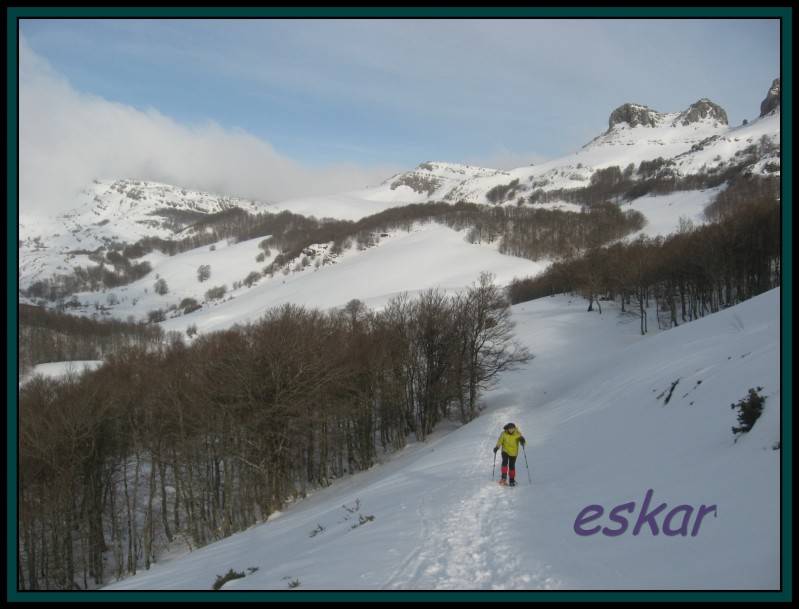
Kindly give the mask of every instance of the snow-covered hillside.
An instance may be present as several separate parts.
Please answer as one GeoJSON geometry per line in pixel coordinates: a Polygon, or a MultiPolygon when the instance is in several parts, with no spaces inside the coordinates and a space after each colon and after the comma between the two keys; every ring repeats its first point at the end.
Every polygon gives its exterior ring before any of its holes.
{"type": "MultiPolygon", "coordinates": [[[[446,163],[426,162],[408,172],[394,176],[379,186],[348,194],[355,203],[349,210],[336,210],[354,219],[371,207],[363,201],[368,201],[381,208],[388,203],[410,203],[438,200],[455,202],[460,200],[482,204],[493,202],[487,196],[494,188],[509,187],[514,194],[505,200],[510,204],[535,190],[573,189],[587,186],[595,171],[614,165],[624,169],[631,163],[637,167],[641,162],[662,158],[673,161],[676,175],[685,176],[698,174],[744,162],[747,149],[760,145],[764,137],[770,151],[752,162],[752,172],[762,174],[779,173],[780,118],[779,107],[767,114],[743,125],[729,127],[724,110],[703,98],[682,112],[660,113],[641,105],[625,104],[611,114],[609,129],[572,154],[539,164],[507,170],[497,170],[446,163]]],[[[289,209],[305,209],[301,201],[285,202],[289,209]]]]}
{"type": "Polygon", "coordinates": [[[19,218],[19,286],[24,287],[53,273],[70,273],[73,266],[94,266],[87,253],[114,242],[132,244],[145,237],[168,239],[180,238],[183,229],[206,216],[236,208],[255,213],[273,210],[269,205],[255,201],[197,191],[165,184],[122,179],[117,181],[97,180],[81,193],[73,209],[54,217],[27,214],[22,209],[19,218]]]}
{"type": "Polygon", "coordinates": [[[294,199],[275,203],[274,208],[300,214],[355,220],[396,206],[431,201],[464,201],[481,204],[491,203],[487,196],[492,189],[506,187],[518,180],[518,185],[510,189],[516,194],[506,200],[514,205],[520,196],[528,195],[535,190],[573,189],[587,186],[594,171],[616,165],[623,169],[632,163],[637,167],[641,162],[661,158],[673,160],[676,173],[683,176],[698,174],[739,162],[746,148],[758,145],[763,137],[778,148],[753,163],[752,171],[761,174],[774,173],[773,164],[779,165],[779,112],[757,119],[746,125],[731,127],[712,120],[702,120],[686,125],[673,123],[685,113],[662,114],[656,126],[619,124],[572,154],[539,164],[507,170],[488,169],[450,163],[426,162],[407,172],[393,176],[378,186],[331,196],[294,199]]]}
{"type": "Polygon", "coordinates": [[[20,386],[29,381],[35,377],[40,376],[51,379],[58,379],[73,376],[78,376],[87,371],[93,370],[99,367],[103,364],[103,360],[70,360],[72,361],[52,362],[37,365],[23,377],[19,381],[20,386]]]}
{"type": "Polygon", "coordinates": [[[326,309],[343,305],[356,297],[372,307],[380,307],[392,297],[404,292],[414,293],[432,287],[448,290],[462,289],[474,282],[483,271],[493,273],[500,284],[508,284],[513,278],[537,274],[547,264],[500,254],[495,245],[467,243],[464,231],[456,231],[437,224],[420,224],[410,232],[395,231],[382,238],[376,246],[361,251],[354,246],[338,255],[331,255],[328,243],[314,246],[314,255],[304,269],[262,278],[255,284],[232,289],[232,282],[243,280],[250,272],[261,269],[273,259],[274,255],[257,263],[259,238],[231,245],[222,242],[173,256],[149,256],[155,271],[137,282],[101,293],[84,292],[76,295],[77,300],[87,306],[77,312],[92,314],[99,307],[105,307],[113,317],[125,319],[131,314],[138,319],[146,317],[148,311],[178,305],[183,298],[193,298],[202,304],[209,287],[227,285],[226,297],[218,301],[206,301],[202,308],[189,314],[171,318],[161,324],[165,330],[183,330],[195,324],[200,332],[224,329],[236,323],[254,321],[268,309],[288,302],[326,309]],[[166,281],[169,293],[158,295],[153,288],[155,274],[166,281]],[[211,277],[202,283],[197,280],[197,268],[202,265],[210,266],[211,277]]]}
{"type": "Polygon", "coordinates": [[[706,207],[725,186],[721,187],[691,191],[680,191],[663,195],[648,195],[640,197],[622,205],[623,210],[631,209],[641,212],[648,221],[643,229],[627,237],[628,240],[635,240],[640,234],[652,237],[669,235],[678,229],[681,218],[687,219],[695,225],[701,225],[706,221],[703,214],[706,207]]]}
{"type": "Polygon", "coordinates": [[[380,185],[337,195],[293,199],[277,202],[275,208],[305,215],[314,215],[318,217],[332,217],[340,219],[354,220],[383,211],[392,207],[431,201],[452,200],[450,193],[468,180],[499,177],[500,181],[510,175],[507,171],[445,162],[424,162],[412,170],[394,175],[383,181],[380,185]]]}
{"type": "MultiPolygon", "coordinates": [[[[392,176],[377,186],[350,192],[264,203],[157,183],[129,180],[95,181],[81,195],[73,210],[51,219],[20,214],[19,287],[24,290],[37,281],[58,274],[70,274],[75,266],[86,267],[97,266],[88,254],[113,242],[131,244],[144,237],[176,239],[187,235],[186,229],[206,215],[236,208],[251,213],[288,211],[302,215],[354,221],[397,206],[433,201],[487,203],[513,205],[526,201],[533,192],[576,189],[587,186],[597,171],[615,165],[624,170],[633,164],[632,180],[644,179],[638,172],[641,162],[663,158],[673,176],[705,175],[739,165],[758,175],[779,175],[780,123],[779,80],[771,88],[761,115],[746,124],[730,127],[723,109],[704,98],[680,112],[661,113],[639,104],[624,104],[611,113],[608,129],[572,154],[540,164],[503,170],[444,162],[424,162],[412,170],[392,176]]],[[[678,216],[669,216],[670,211],[656,208],[662,198],[650,197],[632,203],[649,219],[649,233],[663,234],[677,229],[678,216]]],[[[697,203],[708,202],[715,191],[682,190],[668,196],[669,208],[674,203],[697,223],[702,219],[697,203]]],[[[536,204],[548,208],[579,213],[581,206],[561,201],[536,204]]]]}
{"type": "Polygon", "coordinates": [[[185,555],[174,554],[148,570],[106,589],[210,589],[217,577],[232,568],[247,575],[226,584],[223,589],[771,589],[779,588],[779,475],[780,469],[779,288],[704,319],[653,335],[639,336],[637,320],[607,305],[603,314],[585,312],[585,302],[563,296],[528,302],[512,308],[518,336],[537,356],[520,370],[504,375],[500,387],[486,395],[487,410],[473,422],[409,447],[385,463],[319,491],[261,525],[185,555]],[[501,488],[492,479],[492,449],[504,423],[514,420],[529,441],[517,464],[518,488],[501,488]],[[752,387],[766,397],[764,412],[751,431],[736,440],[730,428],[738,423],[731,407],[752,387]],[[577,535],[575,521],[587,506],[602,506],[602,516],[579,529],[585,531],[597,525],[618,534],[577,535]],[[641,510],[656,515],[635,532],[641,510]],[[651,489],[651,505],[645,510],[641,504],[651,489]]]}

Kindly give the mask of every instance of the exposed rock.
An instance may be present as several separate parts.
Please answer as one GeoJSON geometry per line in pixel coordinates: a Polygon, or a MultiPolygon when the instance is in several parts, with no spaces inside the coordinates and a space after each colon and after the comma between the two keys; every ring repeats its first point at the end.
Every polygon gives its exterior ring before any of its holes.
{"type": "Polygon", "coordinates": [[[778,78],[773,81],[770,89],[767,94],[766,98],[761,102],[760,111],[760,117],[766,116],[767,114],[771,113],[780,108],[780,96],[781,90],[780,79],[778,78]]]}
{"type": "Polygon", "coordinates": [[[674,124],[688,125],[706,119],[714,120],[727,126],[728,122],[727,114],[722,107],[706,98],[702,98],[690,106],[677,117],[674,124]]]}
{"type": "Polygon", "coordinates": [[[394,190],[401,186],[407,186],[416,192],[422,194],[426,194],[430,197],[441,185],[441,179],[431,176],[421,175],[415,172],[403,174],[391,183],[390,188],[394,190]]]}
{"type": "Polygon", "coordinates": [[[643,105],[634,103],[626,103],[612,111],[609,120],[609,132],[616,124],[623,123],[627,123],[630,127],[643,126],[653,127],[657,125],[660,115],[658,112],[643,105]]]}

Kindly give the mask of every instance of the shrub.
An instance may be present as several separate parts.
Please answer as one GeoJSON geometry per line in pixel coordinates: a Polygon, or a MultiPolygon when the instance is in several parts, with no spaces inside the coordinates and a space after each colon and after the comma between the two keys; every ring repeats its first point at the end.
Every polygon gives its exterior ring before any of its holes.
{"type": "Polygon", "coordinates": [[[486,194],[487,200],[495,204],[500,203],[515,196],[516,192],[521,188],[518,179],[514,179],[508,185],[498,185],[490,189],[486,194]]]}
{"type": "Polygon", "coordinates": [[[179,303],[179,308],[183,310],[184,314],[188,314],[201,308],[201,305],[193,298],[185,298],[179,303]]]}
{"type": "Polygon", "coordinates": [[[739,427],[732,427],[733,434],[746,433],[752,429],[756,421],[762,413],[765,397],[758,394],[758,391],[762,391],[763,387],[757,387],[757,389],[750,388],[747,397],[743,398],[736,404],[731,404],[731,409],[739,408],[738,419],[739,427]]]}
{"type": "Polygon", "coordinates": [[[217,286],[210,289],[205,293],[206,300],[213,300],[222,298],[226,293],[226,284],[221,286],[217,286]]]}
{"type": "Polygon", "coordinates": [[[202,282],[210,278],[211,270],[210,265],[199,265],[197,272],[198,282],[202,282]]]}
{"type": "Polygon", "coordinates": [[[167,283],[164,278],[159,278],[154,285],[154,290],[157,294],[162,295],[167,294],[169,290],[167,283]]]}
{"type": "Polygon", "coordinates": [[[165,312],[160,309],[156,309],[148,312],[148,323],[156,323],[160,322],[165,321],[166,317],[165,312]]]}
{"type": "Polygon", "coordinates": [[[242,572],[236,572],[231,568],[224,576],[218,575],[216,580],[213,586],[213,590],[219,590],[223,585],[229,581],[245,577],[245,574],[242,572]]]}
{"type": "Polygon", "coordinates": [[[358,523],[352,525],[351,528],[352,530],[369,522],[374,521],[375,518],[374,515],[365,515],[359,514],[359,519],[358,523]]]}
{"type": "Polygon", "coordinates": [[[251,271],[243,281],[244,285],[245,285],[249,288],[250,287],[261,278],[261,274],[256,271],[251,271]]]}

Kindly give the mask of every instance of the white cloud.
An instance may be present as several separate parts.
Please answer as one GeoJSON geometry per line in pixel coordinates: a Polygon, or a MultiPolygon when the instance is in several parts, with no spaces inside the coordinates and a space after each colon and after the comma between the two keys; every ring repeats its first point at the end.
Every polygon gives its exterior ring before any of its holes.
{"type": "Polygon", "coordinates": [[[348,164],[311,168],[282,155],[267,142],[241,130],[229,130],[211,122],[200,125],[184,125],[154,109],[142,110],[77,91],[21,38],[19,109],[20,211],[48,214],[61,211],[73,206],[75,195],[95,178],[127,178],[157,181],[267,201],[275,201],[291,197],[339,192],[374,184],[397,171],[397,167],[362,167],[348,164]]]}

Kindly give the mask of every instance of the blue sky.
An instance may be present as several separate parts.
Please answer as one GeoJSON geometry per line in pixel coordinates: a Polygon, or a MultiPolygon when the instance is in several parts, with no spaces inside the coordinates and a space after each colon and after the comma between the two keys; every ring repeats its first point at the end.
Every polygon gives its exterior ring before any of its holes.
{"type": "Polygon", "coordinates": [[[573,151],[606,129],[610,111],[629,100],[663,111],[678,111],[704,96],[724,106],[732,124],[754,118],[772,80],[779,75],[779,31],[775,20],[122,20],[24,20],[20,31],[29,51],[78,95],[88,95],[145,112],[155,112],[188,129],[211,123],[230,132],[245,133],[269,144],[278,154],[310,168],[342,163],[363,168],[410,168],[427,159],[510,167],[551,158],[573,151]]]}
{"type": "Polygon", "coordinates": [[[553,157],[579,147],[603,128],[611,110],[625,101],[637,101],[664,111],[679,111],[700,97],[708,97],[725,107],[732,123],[754,117],[772,79],[778,75],[779,39],[776,20],[659,21],[417,20],[342,21],[336,20],[189,20],[111,21],[57,20],[24,22],[22,31],[32,49],[43,56],[78,89],[142,109],[152,107],[184,123],[213,120],[225,127],[238,127],[267,140],[287,155],[314,163],[344,159],[365,164],[377,161],[412,165],[428,159],[461,160],[490,156],[505,151],[553,157]]]}

